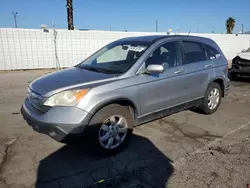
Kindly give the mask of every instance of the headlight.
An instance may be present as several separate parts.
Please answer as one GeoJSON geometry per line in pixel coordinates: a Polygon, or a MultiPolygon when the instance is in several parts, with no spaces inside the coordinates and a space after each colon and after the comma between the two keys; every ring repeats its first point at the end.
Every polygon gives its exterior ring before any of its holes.
{"type": "Polygon", "coordinates": [[[86,95],[89,90],[90,89],[85,89],[81,90],[72,90],[64,91],[60,93],[58,93],[50,97],[44,104],[44,105],[53,107],[54,106],[74,106],[86,95]]]}

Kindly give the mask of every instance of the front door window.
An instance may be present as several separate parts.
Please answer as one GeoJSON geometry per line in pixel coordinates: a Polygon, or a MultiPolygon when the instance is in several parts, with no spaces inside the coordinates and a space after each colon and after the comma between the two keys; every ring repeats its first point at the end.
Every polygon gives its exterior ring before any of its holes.
{"type": "Polygon", "coordinates": [[[181,50],[180,43],[178,42],[168,42],[158,47],[145,62],[145,64],[146,68],[149,64],[158,64],[163,65],[164,69],[166,69],[174,67],[181,65],[182,61],[181,54],[181,50]]]}

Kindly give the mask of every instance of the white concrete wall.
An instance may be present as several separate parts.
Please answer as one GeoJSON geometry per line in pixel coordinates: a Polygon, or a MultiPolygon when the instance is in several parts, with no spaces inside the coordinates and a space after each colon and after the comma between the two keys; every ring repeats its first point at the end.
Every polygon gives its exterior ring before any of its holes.
{"type": "MultiPolygon", "coordinates": [[[[45,32],[40,29],[27,29],[5,28],[0,28],[0,70],[32,69],[49,68],[56,68],[56,63],[53,30],[49,30],[49,32],[45,32]]],[[[78,31],[58,30],[57,41],[57,50],[59,62],[61,67],[68,67],[77,64],[97,50],[107,44],[117,39],[132,36],[159,34],[167,34],[165,33],[135,32],[120,32],[98,31],[78,31]]],[[[229,60],[233,58],[240,51],[249,47],[250,45],[250,35],[242,35],[240,36],[220,34],[189,34],[191,35],[195,35],[212,38],[214,40],[218,43],[229,60]]]]}

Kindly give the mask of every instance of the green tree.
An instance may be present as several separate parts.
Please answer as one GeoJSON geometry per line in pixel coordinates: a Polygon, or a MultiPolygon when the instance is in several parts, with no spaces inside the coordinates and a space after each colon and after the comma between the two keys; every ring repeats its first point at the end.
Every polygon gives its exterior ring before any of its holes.
{"type": "Polygon", "coordinates": [[[229,17],[226,21],[226,24],[227,34],[232,34],[233,32],[233,30],[235,26],[235,19],[233,17],[229,17]]]}

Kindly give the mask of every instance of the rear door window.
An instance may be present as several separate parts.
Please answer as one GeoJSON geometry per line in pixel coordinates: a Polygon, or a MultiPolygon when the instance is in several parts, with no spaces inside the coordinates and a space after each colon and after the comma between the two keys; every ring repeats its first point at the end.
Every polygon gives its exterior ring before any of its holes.
{"type": "Polygon", "coordinates": [[[204,48],[203,44],[197,42],[187,41],[183,41],[183,48],[185,55],[185,62],[186,64],[199,62],[208,60],[207,59],[206,52],[204,48]]]}

